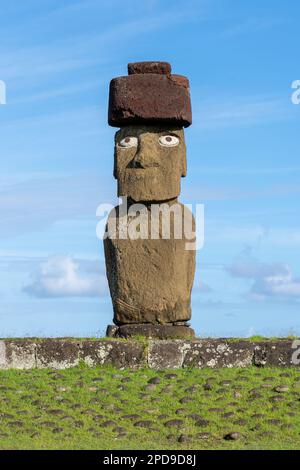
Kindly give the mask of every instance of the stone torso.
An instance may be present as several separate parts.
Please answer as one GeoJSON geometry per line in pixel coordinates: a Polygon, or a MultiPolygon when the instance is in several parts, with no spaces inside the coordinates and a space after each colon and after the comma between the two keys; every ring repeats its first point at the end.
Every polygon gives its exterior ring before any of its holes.
{"type": "MultiPolygon", "coordinates": [[[[108,278],[114,311],[114,321],[117,325],[131,323],[167,323],[186,322],[191,318],[190,298],[195,268],[195,252],[186,250],[186,238],[175,239],[172,225],[170,239],[150,239],[150,223],[148,229],[149,239],[115,239],[105,238],[104,243],[108,278]]],[[[111,214],[111,218],[115,218],[117,230],[119,232],[120,218],[117,210],[115,214],[111,214]]],[[[161,237],[161,223],[159,236],[161,237]]]]}

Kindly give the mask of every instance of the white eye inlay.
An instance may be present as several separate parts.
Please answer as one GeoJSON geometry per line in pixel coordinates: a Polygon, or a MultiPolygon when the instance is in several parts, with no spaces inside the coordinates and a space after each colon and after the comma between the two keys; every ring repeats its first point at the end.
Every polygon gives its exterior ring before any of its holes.
{"type": "Polygon", "coordinates": [[[166,147],[170,147],[177,146],[179,143],[179,138],[173,135],[164,135],[160,137],[159,138],[159,144],[166,147]]]}
{"type": "Polygon", "coordinates": [[[137,137],[127,136],[120,141],[119,145],[124,148],[138,147],[138,141],[137,137]]]}

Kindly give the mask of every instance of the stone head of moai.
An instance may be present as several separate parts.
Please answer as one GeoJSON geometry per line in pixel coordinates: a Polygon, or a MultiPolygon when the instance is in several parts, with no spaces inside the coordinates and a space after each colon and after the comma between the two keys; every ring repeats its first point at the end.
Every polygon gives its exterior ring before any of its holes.
{"type": "MultiPolygon", "coordinates": [[[[114,174],[118,184],[118,196],[127,198],[130,204],[143,203],[148,207],[166,205],[173,208],[178,204],[180,210],[185,207],[177,201],[181,188],[181,178],[187,175],[184,129],[192,123],[189,84],[187,77],[172,74],[170,64],[163,62],[139,62],[128,64],[128,75],[112,79],[110,86],[108,120],[109,125],[119,128],[115,135],[114,162],[114,174]]],[[[190,299],[195,267],[195,253],[184,249],[184,239],[178,239],[172,235],[169,239],[110,239],[109,237],[104,240],[107,274],[114,311],[114,323],[119,326],[118,334],[122,336],[139,333],[162,337],[168,336],[167,329],[172,336],[190,335],[193,331],[185,324],[191,317],[190,299]]],[[[108,221],[115,221],[116,225],[120,225],[120,205],[109,217],[108,221]]]]}
{"type": "Polygon", "coordinates": [[[186,153],[183,128],[173,126],[132,125],[124,127],[117,132],[115,138],[115,154],[114,175],[118,182],[118,196],[126,196],[135,201],[165,201],[179,196],[180,192],[180,178],[186,175],[186,153]]]}
{"type": "Polygon", "coordinates": [[[141,62],[128,65],[129,76],[112,79],[110,87],[109,116],[108,120],[110,125],[120,128],[115,137],[115,154],[114,175],[118,181],[118,195],[130,197],[135,201],[163,201],[177,197],[180,193],[180,178],[186,175],[186,152],[183,127],[191,125],[191,108],[189,90],[189,83],[186,77],[171,74],[171,66],[165,62],[141,62]]]}

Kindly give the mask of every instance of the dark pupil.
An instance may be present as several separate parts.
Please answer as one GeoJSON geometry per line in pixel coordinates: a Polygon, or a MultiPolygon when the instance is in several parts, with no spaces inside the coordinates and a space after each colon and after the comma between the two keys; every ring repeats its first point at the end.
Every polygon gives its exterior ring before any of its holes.
{"type": "Polygon", "coordinates": [[[130,142],[130,138],[128,137],[126,138],[125,139],[125,143],[129,143],[130,142]]]}
{"type": "Polygon", "coordinates": [[[168,136],[167,138],[166,136],[166,141],[171,142],[172,138],[168,136]]]}

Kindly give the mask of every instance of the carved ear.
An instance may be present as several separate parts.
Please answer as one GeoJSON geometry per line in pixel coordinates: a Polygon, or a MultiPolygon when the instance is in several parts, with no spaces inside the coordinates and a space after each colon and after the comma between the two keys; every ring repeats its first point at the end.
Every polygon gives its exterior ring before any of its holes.
{"type": "Polygon", "coordinates": [[[113,175],[116,180],[117,178],[117,158],[116,151],[116,147],[115,145],[114,152],[114,164],[113,175]]]}
{"type": "Polygon", "coordinates": [[[184,149],[183,154],[181,160],[181,177],[185,177],[187,174],[187,166],[186,151],[186,147],[184,144],[184,149]]]}
{"type": "Polygon", "coordinates": [[[117,178],[117,156],[116,151],[117,139],[119,132],[118,130],[115,134],[114,141],[114,164],[113,175],[116,180],[117,178]]]}

